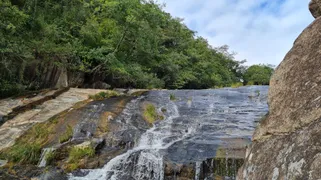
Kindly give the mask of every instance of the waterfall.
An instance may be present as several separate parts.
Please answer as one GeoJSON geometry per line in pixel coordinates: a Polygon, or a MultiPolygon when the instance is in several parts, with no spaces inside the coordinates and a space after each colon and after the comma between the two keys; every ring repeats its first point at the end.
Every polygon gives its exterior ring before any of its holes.
{"type": "Polygon", "coordinates": [[[202,162],[196,162],[195,171],[196,169],[195,176],[195,180],[199,180],[200,178],[201,168],[202,162]]]}
{"type": "MultiPolygon", "coordinates": [[[[181,168],[191,168],[183,172],[191,172],[187,178],[198,180],[203,178],[208,179],[214,178],[218,176],[225,178],[234,179],[237,172],[237,168],[241,166],[243,162],[242,148],[245,150],[255,127],[254,122],[268,111],[266,100],[262,97],[262,101],[255,101],[248,96],[256,89],[245,87],[244,88],[234,89],[205,90],[197,91],[193,90],[187,91],[152,91],[145,97],[141,97],[134,99],[128,103],[123,111],[115,121],[122,124],[123,128],[137,128],[133,122],[133,117],[140,112],[141,103],[146,101],[155,104],[159,112],[163,112],[164,120],[157,122],[149,129],[139,135],[134,147],[126,152],[112,159],[100,169],[87,170],[83,170],[85,175],[80,177],[69,174],[69,180],[161,180],[171,178],[180,177],[182,171],[181,168]],[[175,168],[171,171],[167,172],[164,166],[168,167],[168,163],[177,164],[179,168],[175,168]],[[172,102],[169,97],[175,92],[176,100],[172,102]],[[167,174],[164,172],[173,173],[173,177],[167,174]]],[[[267,88],[263,87],[258,87],[263,95],[267,94],[267,88]]]]}
{"type": "MultiPolygon", "coordinates": [[[[164,173],[163,156],[161,150],[166,149],[176,142],[180,141],[185,138],[189,136],[194,131],[194,127],[190,126],[188,130],[184,130],[180,132],[172,132],[172,124],[174,119],[180,116],[177,105],[173,102],[169,102],[166,106],[167,110],[167,118],[161,122],[145,132],[141,137],[137,145],[131,150],[121,155],[116,157],[106,164],[102,169],[92,170],[84,177],[76,177],[70,176],[70,180],[82,180],[107,179],[116,180],[125,179],[131,177],[138,180],[142,179],[159,180],[164,179],[164,173]],[[169,142],[168,139],[172,139],[169,142]]],[[[129,112],[125,110],[126,114],[129,112]]]]}
{"type": "Polygon", "coordinates": [[[44,148],[42,151],[41,157],[39,162],[38,167],[46,167],[47,163],[47,159],[48,155],[56,150],[55,148],[44,148]]]}

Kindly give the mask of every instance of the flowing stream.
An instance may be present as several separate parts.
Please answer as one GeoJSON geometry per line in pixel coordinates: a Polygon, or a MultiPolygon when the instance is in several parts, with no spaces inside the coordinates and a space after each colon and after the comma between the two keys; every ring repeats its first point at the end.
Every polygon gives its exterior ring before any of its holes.
{"type": "MultiPolygon", "coordinates": [[[[176,179],[176,173],[172,176],[168,176],[168,164],[193,164],[193,174],[192,179],[214,179],[213,175],[204,172],[218,173],[221,171],[229,171],[230,166],[234,168],[232,174],[236,173],[236,159],[242,158],[245,147],[250,143],[250,139],[258,121],[262,116],[268,112],[268,107],[266,102],[268,87],[262,86],[254,86],[252,87],[244,87],[236,89],[200,90],[151,91],[145,95],[130,101],[124,110],[115,120],[123,123],[128,128],[134,128],[129,124],[134,124],[135,114],[140,113],[140,105],[147,102],[154,104],[157,109],[158,113],[164,116],[164,120],[158,121],[149,129],[140,135],[134,147],[130,149],[126,152],[112,159],[101,169],[85,170],[82,176],[78,176],[70,174],[69,180],[153,180],[176,179]],[[215,157],[225,158],[222,163],[224,167],[218,166],[215,157]]],[[[233,175],[224,174],[225,178],[234,178],[233,175]]]]}

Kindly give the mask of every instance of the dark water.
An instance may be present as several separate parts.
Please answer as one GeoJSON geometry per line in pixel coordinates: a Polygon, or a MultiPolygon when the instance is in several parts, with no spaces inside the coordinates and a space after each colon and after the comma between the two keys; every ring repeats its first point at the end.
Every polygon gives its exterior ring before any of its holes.
{"type": "MultiPolygon", "coordinates": [[[[268,112],[267,99],[268,86],[253,86],[235,89],[197,90],[152,91],[145,95],[128,103],[126,107],[116,121],[121,121],[125,124],[134,124],[136,116],[132,116],[139,113],[141,104],[146,102],[153,103],[157,108],[158,113],[164,116],[164,120],[155,123],[155,125],[140,135],[134,147],[123,154],[114,158],[110,161],[101,169],[89,170],[84,170],[86,175],[82,177],[70,175],[70,179],[96,179],[100,180],[111,179],[119,180],[134,179],[138,180],[143,179],[161,179],[176,179],[176,174],[169,176],[168,164],[179,164],[192,166],[192,173],[186,178],[195,179],[214,179],[214,173],[233,179],[237,170],[237,166],[241,165],[240,159],[244,156],[244,149],[250,142],[251,137],[259,119],[268,112]],[[175,100],[170,100],[170,96],[175,97],[175,100]]],[[[128,128],[133,128],[133,126],[128,126],[128,128]]]]}

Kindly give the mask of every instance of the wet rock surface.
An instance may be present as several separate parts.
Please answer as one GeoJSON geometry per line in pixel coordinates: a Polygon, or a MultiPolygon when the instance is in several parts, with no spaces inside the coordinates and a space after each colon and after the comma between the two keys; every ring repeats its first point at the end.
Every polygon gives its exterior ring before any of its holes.
{"type": "Polygon", "coordinates": [[[313,180],[321,178],[320,154],[321,150],[320,141],[321,133],[320,129],[321,121],[321,76],[320,72],[321,66],[321,54],[320,50],[321,40],[321,36],[320,32],[321,26],[320,12],[320,1],[314,0],[310,3],[310,9],[312,13],[317,19],[302,32],[295,42],[293,47],[276,70],[271,80],[268,100],[269,104],[269,113],[256,130],[253,137],[254,142],[248,150],[244,166],[239,171],[238,175],[239,179],[247,179],[251,180],[262,179],[270,179],[274,180],[283,179],[302,179],[313,180]]]}
{"type": "MultiPolygon", "coordinates": [[[[124,180],[139,179],[218,179],[234,179],[237,169],[241,166],[246,148],[249,144],[251,135],[258,121],[268,111],[266,102],[268,87],[254,86],[235,89],[230,88],[214,90],[183,90],[171,91],[163,90],[146,92],[139,90],[124,90],[122,94],[131,94],[131,96],[114,97],[97,101],[88,101],[84,103],[75,105],[75,101],[69,104],[56,103],[62,107],[54,106],[57,110],[68,107],[66,110],[51,118],[51,112],[37,115],[42,119],[40,128],[47,127],[50,133],[42,146],[42,154],[39,158],[38,167],[34,166],[29,167],[31,174],[23,171],[19,171],[23,177],[41,179],[51,179],[55,177],[59,179],[120,179],[124,180]],[[78,159],[72,161],[71,151],[75,149],[93,150],[94,154],[79,155],[78,159]],[[145,119],[146,113],[155,114],[155,121],[153,125],[145,119]],[[153,107],[149,111],[143,107],[147,104],[153,107]],[[53,158],[46,160],[49,155],[53,158]]],[[[38,132],[33,129],[24,133],[25,139],[19,139],[19,143],[28,142],[28,137],[33,137],[30,133],[38,132]]],[[[55,99],[65,103],[73,95],[65,93],[55,99]]],[[[15,175],[10,171],[3,173],[7,178],[15,175]]],[[[20,115],[27,116],[23,113],[6,123],[14,123],[20,115]]],[[[44,103],[44,107],[51,106],[53,102],[49,101],[44,103]]],[[[71,89],[72,93],[84,91],[71,89]]]]}
{"type": "MultiPolygon", "coordinates": [[[[237,170],[242,164],[245,153],[246,146],[250,144],[250,137],[255,127],[257,122],[263,115],[267,113],[267,106],[266,101],[268,87],[246,87],[237,89],[206,90],[198,91],[152,91],[129,102],[124,110],[115,118],[110,122],[126,122],[117,126],[118,130],[114,131],[113,135],[106,138],[106,145],[102,150],[110,153],[114,150],[122,146],[126,147],[119,154],[108,160],[102,168],[90,170],[86,169],[74,171],[69,179],[121,179],[125,180],[138,179],[214,179],[219,177],[229,179],[235,178],[237,170]],[[156,121],[154,126],[147,130],[149,126],[141,121],[143,112],[141,106],[147,102],[154,105],[158,113],[162,113],[164,120],[156,121]],[[125,135],[115,142],[112,140],[119,139],[118,135],[125,135]],[[175,96],[175,100],[170,100],[170,96],[175,96]],[[130,140],[134,137],[134,141],[130,140]]],[[[104,159],[107,157],[102,155],[100,159],[104,159]]]]}

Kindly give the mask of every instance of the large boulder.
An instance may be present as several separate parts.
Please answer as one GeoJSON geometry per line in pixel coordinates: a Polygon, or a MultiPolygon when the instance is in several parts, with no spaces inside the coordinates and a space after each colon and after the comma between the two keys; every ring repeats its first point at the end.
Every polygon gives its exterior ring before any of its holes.
{"type": "Polygon", "coordinates": [[[321,0],[311,0],[311,1],[309,5],[309,9],[313,16],[313,17],[317,18],[321,16],[321,0]]]}
{"type": "MultiPolygon", "coordinates": [[[[314,22],[305,29],[295,42],[293,47],[276,70],[271,80],[268,100],[270,112],[255,131],[253,138],[253,144],[248,150],[245,165],[239,170],[238,179],[295,179],[321,179],[321,98],[321,18],[317,18],[314,22]]],[[[315,0],[310,3],[310,8],[317,5],[321,1],[315,0]]],[[[312,11],[314,16],[318,16],[316,11],[312,11]]]]}

